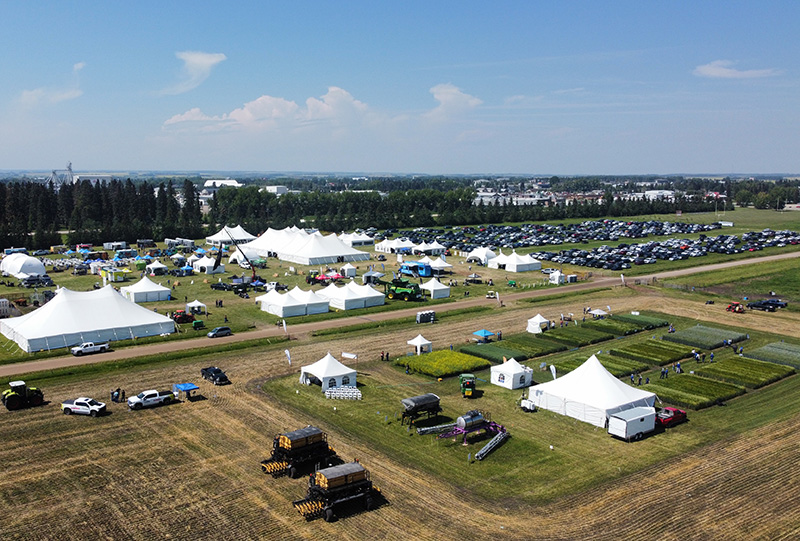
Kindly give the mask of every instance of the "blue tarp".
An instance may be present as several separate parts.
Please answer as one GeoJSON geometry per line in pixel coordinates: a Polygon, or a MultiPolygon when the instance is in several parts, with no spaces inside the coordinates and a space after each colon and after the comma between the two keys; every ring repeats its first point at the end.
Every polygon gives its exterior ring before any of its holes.
{"type": "Polygon", "coordinates": [[[186,392],[199,389],[199,387],[192,383],[179,383],[177,384],[173,384],[173,392],[177,392],[179,391],[186,392]]]}
{"type": "Polygon", "coordinates": [[[494,336],[495,333],[493,333],[487,330],[483,329],[480,330],[473,333],[473,334],[478,336],[482,338],[487,338],[491,336],[494,336]]]}

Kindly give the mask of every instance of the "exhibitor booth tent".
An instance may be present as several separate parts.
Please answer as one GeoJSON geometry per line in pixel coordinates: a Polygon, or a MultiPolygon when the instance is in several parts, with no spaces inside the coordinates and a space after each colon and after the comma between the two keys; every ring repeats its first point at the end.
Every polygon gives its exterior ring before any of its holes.
{"type": "Polygon", "coordinates": [[[514,251],[508,255],[501,253],[497,256],[489,260],[487,264],[488,268],[503,269],[509,272],[526,272],[541,269],[541,263],[537,260],[528,255],[521,256],[514,251]]]}
{"type": "Polygon", "coordinates": [[[533,369],[519,364],[516,360],[512,358],[499,365],[493,365],[490,370],[491,374],[491,383],[505,388],[512,389],[522,388],[530,386],[532,382],[533,369]]]}
{"type": "Polygon", "coordinates": [[[440,282],[435,278],[431,278],[429,281],[421,285],[420,284],[420,288],[429,292],[430,292],[432,299],[445,298],[450,298],[450,287],[440,282]]]}
{"type": "Polygon", "coordinates": [[[165,275],[168,271],[168,267],[164,264],[157,260],[153,261],[153,262],[146,265],[145,270],[148,274],[156,276],[165,275]]]}
{"type": "Polygon", "coordinates": [[[213,235],[206,238],[206,244],[214,245],[215,246],[235,244],[241,244],[249,242],[257,238],[243,229],[240,224],[235,227],[224,226],[220,231],[213,235]]]}
{"type": "Polygon", "coordinates": [[[311,365],[305,366],[301,368],[300,383],[307,385],[316,384],[320,384],[323,392],[331,388],[344,387],[356,387],[356,370],[350,368],[340,362],[327,352],[326,356],[311,365]]]}
{"type": "Polygon", "coordinates": [[[316,293],[321,297],[329,301],[330,309],[347,310],[377,306],[385,304],[385,295],[366,285],[359,285],[352,281],[340,288],[336,287],[333,283],[316,293]]]}
{"type": "Polygon", "coordinates": [[[473,249],[467,256],[466,260],[469,264],[475,262],[480,263],[485,266],[489,260],[496,257],[496,253],[490,249],[486,247],[478,247],[480,248],[473,249]]]}
{"type": "Polygon", "coordinates": [[[135,303],[164,301],[170,300],[171,294],[171,289],[152,282],[146,275],[137,282],[129,286],[120,287],[120,293],[127,299],[135,303]]]}
{"type": "Polygon", "coordinates": [[[594,354],[588,360],[571,372],[554,380],[529,388],[528,398],[539,408],[545,409],[589,423],[602,428],[606,426],[608,417],[615,413],[639,406],[654,407],[656,394],[632,387],[616,378],[604,368],[594,354]]]}
{"type": "Polygon", "coordinates": [[[0,320],[0,333],[17,343],[23,351],[30,352],[68,347],[87,341],[104,342],[159,335],[174,332],[176,326],[172,320],[127,300],[110,285],[86,293],[60,288],[53,299],[34,311],[22,316],[0,320]]]}
{"type": "Polygon", "coordinates": [[[38,259],[23,253],[14,253],[4,257],[0,263],[0,273],[14,276],[15,278],[22,279],[28,276],[38,275],[42,275],[46,274],[46,270],[44,264],[38,259]]]}
{"type": "Polygon", "coordinates": [[[296,286],[288,292],[294,298],[304,303],[305,307],[305,315],[311,315],[325,313],[329,312],[329,302],[312,290],[303,290],[296,286]]]}
{"type": "Polygon", "coordinates": [[[540,314],[537,315],[529,319],[527,323],[527,332],[535,334],[543,333],[542,332],[541,324],[545,324],[549,325],[549,319],[545,318],[540,314]]]}
{"type": "Polygon", "coordinates": [[[407,340],[407,344],[415,347],[416,356],[422,353],[430,353],[432,350],[432,342],[426,339],[420,334],[413,339],[408,341],[407,340]]]}
{"type": "Polygon", "coordinates": [[[295,227],[281,230],[268,229],[264,234],[250,242],[240,245],[244,252],[249,257],[252,252],[261,257],[275,256],[281,260],[305,265],[320,265],[340,262],[365,261],[369,259],[369,254],[353,248],[344,243],[334,234],[324,236],[318,232],[310,234],[303,230],[295,227]]]}
{"type": "Polygon", "coordinates": [[[368,235],[364,233],[355,233],[344,233],[340,234],[338,238],[343,242],[349,246],[359,246],[374,245],[374,239],[368,235]]]}
{"type": "Polygon", "coordinates": [[[185,311],[188,313],[198,313],[208,314],[207,309],[207,305],[196,299],[193,301],[185,304],[185,311]]]}
{"type": "Polygon", "coordinates": [[[216,260],[207,256],[203,256],[202,258],[198,259],[191,264],[195,272],[208,274],[221,273],[225,273],[225,268],[224,263],[220,263],[216,268],[214,268],[216,260]]]}

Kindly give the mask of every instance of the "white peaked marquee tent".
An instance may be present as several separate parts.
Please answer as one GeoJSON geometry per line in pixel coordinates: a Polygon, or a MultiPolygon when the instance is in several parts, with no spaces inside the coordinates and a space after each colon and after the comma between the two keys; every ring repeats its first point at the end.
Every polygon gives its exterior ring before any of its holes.
{"type": "Polygon", "coordinates": [[[349,246],[355,246],[374,245],[374,239],[368,235],[364,233],[357,233],[344,233],[340,234],[338,238],[343,242],[349,246]]]}
{"type": "Polygon", "coordinates": [[[407,344],[415,347],[415,351],[418,356],[422,353],[430,353],[432,350],[432,342],[426,339],[420,334],[413,339],[408,341],[407,340],[407,344]]]}
{"type": "Polygon", "coordinates": [[[386,239],[375,245],[375,252],[394,253],[402,251],[410,251],[415,246],[413,242],[404,238],[397,239],[386,239]]]}
{"type": "Polygon", "coordinates": [[[490,380],[493,384],[510,389],[516,389],[530,386],[532,382],[533,369],[519,364],[516,360],[512,358],[499,365],[493,365],[490,370],[491,374],[490,380]]]}
{"type": "Polygon", "coordinates": [[[38,259],[23,253],[14,253],[4,257],[0,263],[0,272],[13,276],[19,279],[34,275],[42,275],[46,274],[46,270],[44,264],[38,259]]]}
{"type": "Polygon", "coordinates": [[[145,269],[147,273],[154,275],[163,275],[167,273],[168,269],[167,265],[164,264],[157,260],[156,260],[146,265],[145,269]]]}
{"type": "Polygon", "coordinates": [[[524,272],[541,269],[541,263],[537,260],[528,255],[521,256],[514,251],[508,255],[501,253],[488,261],[487,266],[494,269],[502,268],[509,272],[524,272]]]}
{"type": "Polygon", "coordinates": [[[350,368],[340,362],[327,352],[326,356],[311,365],[305,366],[301,368],[300,383],[307,385],[319,382],[323,392],[330,388],[345,387],[356,387],[356,370],[350,368]]]}
{"type": "Polygon", "coordinates": [[[329,310],[329,302],[312,290],[303,290],[296,286],[288,292],[296,299],[302,301],[305,305],[305,315],[310,315],[323,313],[327,313],[329,310]]]}
{"type": "Polygon", "coordinates": [[[347,310],[372,307],[385,304],[385,295],[367,285],[359,285],[351,281],[341,288],[337,287],[332,283],[317,293],[321,297],[328,300],[331,309],[347,310]]]}
{"type": "Polygon", "coordinates": [[[429,291],[432,299],[445,298],[450,297],[450,287],[440,282],[436,278],[432,278],[427,282],[426,282],[419,287],[424,290],[429,291]]]}
{"type": "Polygon", "coordinates": [[[257,238],[243,229],[240,224],[235,227],[224,226],[220,231],[213,235],[206,238],[206,244],[214,245],[231,244],[240,244],[249,242],[257,238]]]}
{"type": "Polygon", "coordinates": [[[589,423],[599,427],[606,427],[609,415],[638,406],[653,407],[657,396],[653,393],[632,387],[616,378],[604,368],[594,354],[589,359],[576,369],[557,379],[530,388],[528,398],[539,408],[545,409],[589,423]]]}
{"type": "Polygon", "coordinates": [[[78,292],[60,288],[53,299],[34,311],[22,316],[0,320],[0,333],[14,341],[26,352],[30,352],[68,347],[87,341],[104,342],[151,336],[174,332],[175,326],[172,320],[127,300],[110,285],[100,289],[86,292],[78,292]]]}
{"type": "Polygon", "coordinates": [[[185,312],[201,312],[207,315],[208,314],[207,309],[207,305],[196,299],[193,301],[185,304],[185,312]]]}
{"type": "Polygon", "coordinates": [[[535,334],[542,333],[541,324],[549,324],[549,319],[545,318],[540,314],[537,315],[529,319],[527,323],[527,332],[535,334]]]}
{"type": "Polygon", "coordinates": [[[265,233],[250,242],[240,245],[241,250],[250,258],[256,256],[264,257],[275,256],[282,260],[305,265],[318,265],[351,261],[365,261],[369,259],[369,254],[353,248],[347,245],[334,234],[324,236],[318,232],[310,234],[301,229],[295,227],[281,230],[268,229],[265,233]]]}
{"type": "Polygon", "coordinates": [[[466,262],[478,262],[486,265],[489,260],[496,257],[496,253],[490,249],[486,247],[480,247],[472,250],[467,256],[466,262]]]}
{"type": "Polygon", "coordinates": [[[296,286],[292,290],[284,294],[280,293],[274,289],[264,295],[259,296],[255,300],[256,304],[260,304],[261,310],[283,318],[324,313],[329,312],[329,305],[327,300],[321,297],[311,290],[305,292],[296,286]]]}
{"type": "Polygon", "coordinates": [[[121,287],[120,292],[125,298],[135,303],[150,302],[169,300],[171,291],[170,288],[154,283],[145,275],[141,280],[129,286],[121,287]]]}
{"type": "Polygon", "coordinates": [[[192,266],[195,272],[208,274],[223,273],[225,272],[225,268],[224,263],[220,263],[218,267],[214,270],[215,258],[204,256],[191,263],[192,266]]]}

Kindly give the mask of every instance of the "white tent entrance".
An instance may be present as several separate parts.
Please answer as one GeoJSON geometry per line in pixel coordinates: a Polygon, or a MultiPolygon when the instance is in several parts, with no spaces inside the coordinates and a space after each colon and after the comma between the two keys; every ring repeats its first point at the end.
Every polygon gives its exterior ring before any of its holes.
{"type": "Polygon", "coordinates": [[[535,334],[543,333],[542,332],[541,324],[549,324],[549,321],[540,314],[537,315],[529,319],[527,323],[527,332],[535,334]]]}
{"type": "Polygon", "coordinates": [[[331,388],[346,387],[356,387],[356,370],[350,368],[340,362],[327,352],[326,356],[311,365],[305,366],[301,368],[300,383],[307,385],[316,384],[320,384],[323,392],[331,388]]]}

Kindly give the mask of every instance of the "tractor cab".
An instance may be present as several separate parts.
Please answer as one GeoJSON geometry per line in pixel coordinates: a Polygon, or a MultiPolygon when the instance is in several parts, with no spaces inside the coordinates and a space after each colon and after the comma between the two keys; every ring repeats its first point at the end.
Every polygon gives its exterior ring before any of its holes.
{"type": "Polygon", "coordinates": [[[473,374],[469,374],[465,373],[460,375],[459,378],[461,393],[463,398],[471,398],[475,396],[476,384],[476,378],[473,374]]]}

